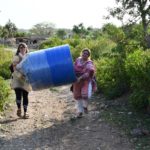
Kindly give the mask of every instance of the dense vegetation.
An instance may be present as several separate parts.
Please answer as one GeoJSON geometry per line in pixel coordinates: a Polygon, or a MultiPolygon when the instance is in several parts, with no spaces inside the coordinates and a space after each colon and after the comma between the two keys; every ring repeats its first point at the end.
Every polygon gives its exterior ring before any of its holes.
{"type": "Polygon", "coordinates": [[[3,46],[1,46],[0,49],[0,111],[3,110],[3,107],[5,103],[8,99],[9,93],[10,95],[10,87],[7,81],[6,80],[6,79],[10,79],[11,74],[9,70],[10,69],[8,69],[12,59],[12,52],[7,50],[5,51],[3,46]]]}
{"type": "Polygon", "coordinates": [[[98,87],[109,99],[113,99],[124,94],[125,93],[130,92],[131,94],[130,101],[133,106],[138,110],[145,110],[150,105],[149,96],[149,92],[150,88],[148,83],[150,79],[149,72],[149,58],[150,56],[149,49],[145,47],[141,41],[142,37],[137,36],[142,32],[139,27],[138,31],[137,28],[138,24],[129,28],[130,32],[123,28],[119,28],[111,24],[105,24],[103,28],[99,30],[99,34],[93,38],[94,30],[90,30],[90,34],[87,35],[87,31],[84,37],[82,32],[77,31],[80,33],[75,36],[71,38],[61,39],[57,37],[51,38],[44,42],[40,44],[40,48],[44,48],[51,47],[59,45],[66,44],[66,43],[70,45],[72,54],[74,60],[78,56],[83,48],[87,47],[91,49],[92,53],[92,58],[96,65],[97,71],[96,75],[97,79],[98,87]],[[80,35],[82,33],[83,39],[80,35]],[[128,38],[131,37],[133,38],[128,38]]]}
{"type": "MultiPolygon", "coordinates": [[[[13,55],[11,48],[5,47],[3,41],[14,37],[29,37],[32,35],[45,37],[48,39],[39,44],[38,50],[65,44],[69,44],[73,59],[73,60],[80,55],[81,50],[86,47],[90,48],[92,53],[91,57],[96,66],[96,78],[98,87],[97,96],[101,93],[107,98],[102,98],[100,103],[102,104],[100,109],[104,109],[101,113],[101,119],[104,119],[122,128],[135,144],[136,149],[142,149],[149,150],[150,148],[149,142],[150,138],[150,121],[149,117],[150,111],[150,25],[149,16],[150,4],[147,5],[148,0],[116,0],[119,5],[115,8],[109,9],[110,16],[117,17],[123,23],[121,27],[118,27],[110,23],[106,24],[100,29],[96,29],[91,27],[85,28],[83,24],[74,25],[73,29],[56,29],[53,24],[41,23],[38,24],[28,31],[16,29],[18,28],[9,20],[4,27],[0,25],[0,40],[2,47],[0,44],[0,112],[3,111],[8,101],[11,90],[10,87],[10,80],[11,74],[9,68],[13,55]],[[124,16],[127,15],[131,17],[128,21],[128,23],[124,23],[124,16]],[[146,129],[147,135],[144,131],[144,137],[139,133],[140,129],[146,129]],[[136,22],[137,17],[138,21],[136,22]]],[[[95,97],[93,98],[99,101],[99,97],[95,97]]]]}
{"type": "MultiPolygon", "coordinates": [[[[40,23],[36,25],[30,30],[27,32],[20,32],[16,27],[14,23],[9,20],[7,24],[4,27],[0,26],[0,37],[4,38],[35,35],[40,36],[45,36],[49,38],[39,45],[39,49],[47,48],[64,44],[69,44],[73,58],[73,60],[78,56],[83,48],[87,47],[91,49],[92,53],[92,60],[94,60],[97,70],[96,74],[98,86],[99,90],[104,93],[104,95],[110,99],[113,99],[124,94],[125,93],[130,92],[130,101],[133,106],[138,110],[147,110],[150,106],[150,93],[149,95],[150,88],[149,84],[150,80],[150,55],[149,51],[150,45],[150,34],[149,18],[147,18],[149,14],[149,8],[150,6],[146,3],[149,1],[141,1],[135,0],[124,1],[120,0],[122,1],[117,1],[119,7],[113,8],[109,10],[111,16],[116,17],[123,22],[125,11],[131,17],[138,17],[140,21],[138,22],[130,22],[130,18],[129,20],[130,24],[124,24],[120,27],[116,27],[115,25],[111,24],[106,24],[100,29],[96,29],[91,27],[85,28],[83,24],[75,25],[72,30],[66,29],[55,29],[53,24],[40,23]],[[136,11],[131,11],[134,9],[136,11]]],[[[12,52],[4,50],[4,47],[0,47],[0,72],[1,80],[10,78],[10,73],[8,69],[12,56],[12,52]]],[[[0,103],[2,101],[0,98],[0,103]]]]}
{"type": "MultiPolygon", "coordinates": [[[[74,33],[72,37],[66,38],[61,38],[55,35],[50,38],[39,45],[39,49],[47,48],[64,44],[69,44],[73,58],[74,59],[79,56],[82,49],[86,47],[90,48],[92,53],[92,59],[94,60],[97,70],[96,75],[97,79],[98,87],[109,99],[113,99],[117,97],[122,95],[127,92],[131,92],[130,103],[138,110],[147,109],[149,106],[150,100],[149,96],[150,84],[148,83],[150,80],[149,72],[150,68],[149,67],[150,57],[149,48],[145,49],[145,47],[141,41],[139,36],[137,39],[137,34],[140,34],[141,30],[137,30],[136,29],[138,25],[133,26],[129,28],[130,32],[124,31],[124,28],[119,28],[111,24],[105,24],[102,29],[96,31],[100,34],[95,35],[95,29],[90,29],[90,31],[84,28],[87,32],[80,31],[79,33],[74,33]],[[132,39],[128,38],[132,36],[132,39]],[[135,30],[137,31],[134,33],[135,30]]],[[[0,47],[0,76],[4,79],[10,79],[10,72],[8,69],[8,67],[12,58],[12,52],[4,49],[4,47],[0,47]]]]}

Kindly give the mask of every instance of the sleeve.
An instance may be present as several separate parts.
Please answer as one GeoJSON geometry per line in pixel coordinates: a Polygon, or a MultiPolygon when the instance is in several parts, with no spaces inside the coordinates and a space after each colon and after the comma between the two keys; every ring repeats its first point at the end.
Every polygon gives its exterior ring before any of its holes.
{"type": "Polygon", "coordinates": [[[82,76],[83,79],[90,78],[88,77],[93,77],[93,76],[95,72],[95,67],[92,61],[88,62],[86,66],[86,70],[84,74],[82,76]]]}
{"type": "Polygon", "coordinates": [[[15,67],[19,62],[19,57],[18,56],[14,56],[13,61],[12,62],[15,67]]]}
{"type": "Polygon", "coordinates": [[[78,69],[78,63],[80,59],[81,58],[77,58],[74,63],[74,68],[76,72],[78,69]]]}

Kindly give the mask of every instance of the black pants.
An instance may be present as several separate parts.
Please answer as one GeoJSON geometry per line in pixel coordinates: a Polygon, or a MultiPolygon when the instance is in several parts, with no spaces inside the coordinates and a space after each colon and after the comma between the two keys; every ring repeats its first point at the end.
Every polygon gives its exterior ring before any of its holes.
{"type": "Polygon", "coordinates": [[[18,109],[21,109],[21,102],[23,96],[23,104],[24,112],[27,112],[28,100],[28,92],[23,89],[19,88],[16,88],[15,90],[16,98],[16,102],[18,109]]]}

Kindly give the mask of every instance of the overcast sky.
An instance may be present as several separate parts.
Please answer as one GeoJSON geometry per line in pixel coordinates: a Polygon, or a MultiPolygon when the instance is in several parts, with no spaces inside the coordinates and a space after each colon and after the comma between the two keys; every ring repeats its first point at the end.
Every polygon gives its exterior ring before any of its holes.
{"type": "MultiPolygon", "coordinates": [[[[115,4],[115,0],[0,0],[0,25],[4,26],[8,21],[9,19],[20,29],[30,29],[35,25],[39,23],[46,22],[50,22],[54,24],[56,28],[68,28],[72,29],[73,25],[77,25],[81,23],[86,27],[90,27],[88,26],[100,28],[107,22],[109,22],[105,20],[102,17],[108,13],[107,10],[108,7],[113,7],[115,4]]],[[[114,20],[109,21],[110,22],[115,23],[113,24],[119,25],[119,21],[114,20]]]]}

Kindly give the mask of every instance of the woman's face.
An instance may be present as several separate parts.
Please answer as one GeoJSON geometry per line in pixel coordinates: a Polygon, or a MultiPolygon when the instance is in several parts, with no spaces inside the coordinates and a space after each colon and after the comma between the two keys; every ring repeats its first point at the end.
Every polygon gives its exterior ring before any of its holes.
{"type": "Polygon", "coordinates": [[[82,55],[83,60],[88,60],[89,54],[89,52],[88,51],[84,51],[83,50],[82,55]]]}
{"type": "Polygon", "coordinates": [[[23,45],[22,44],[19,48],[21,54],[24,55],[26,54],[27,48],[23,45]]]}

